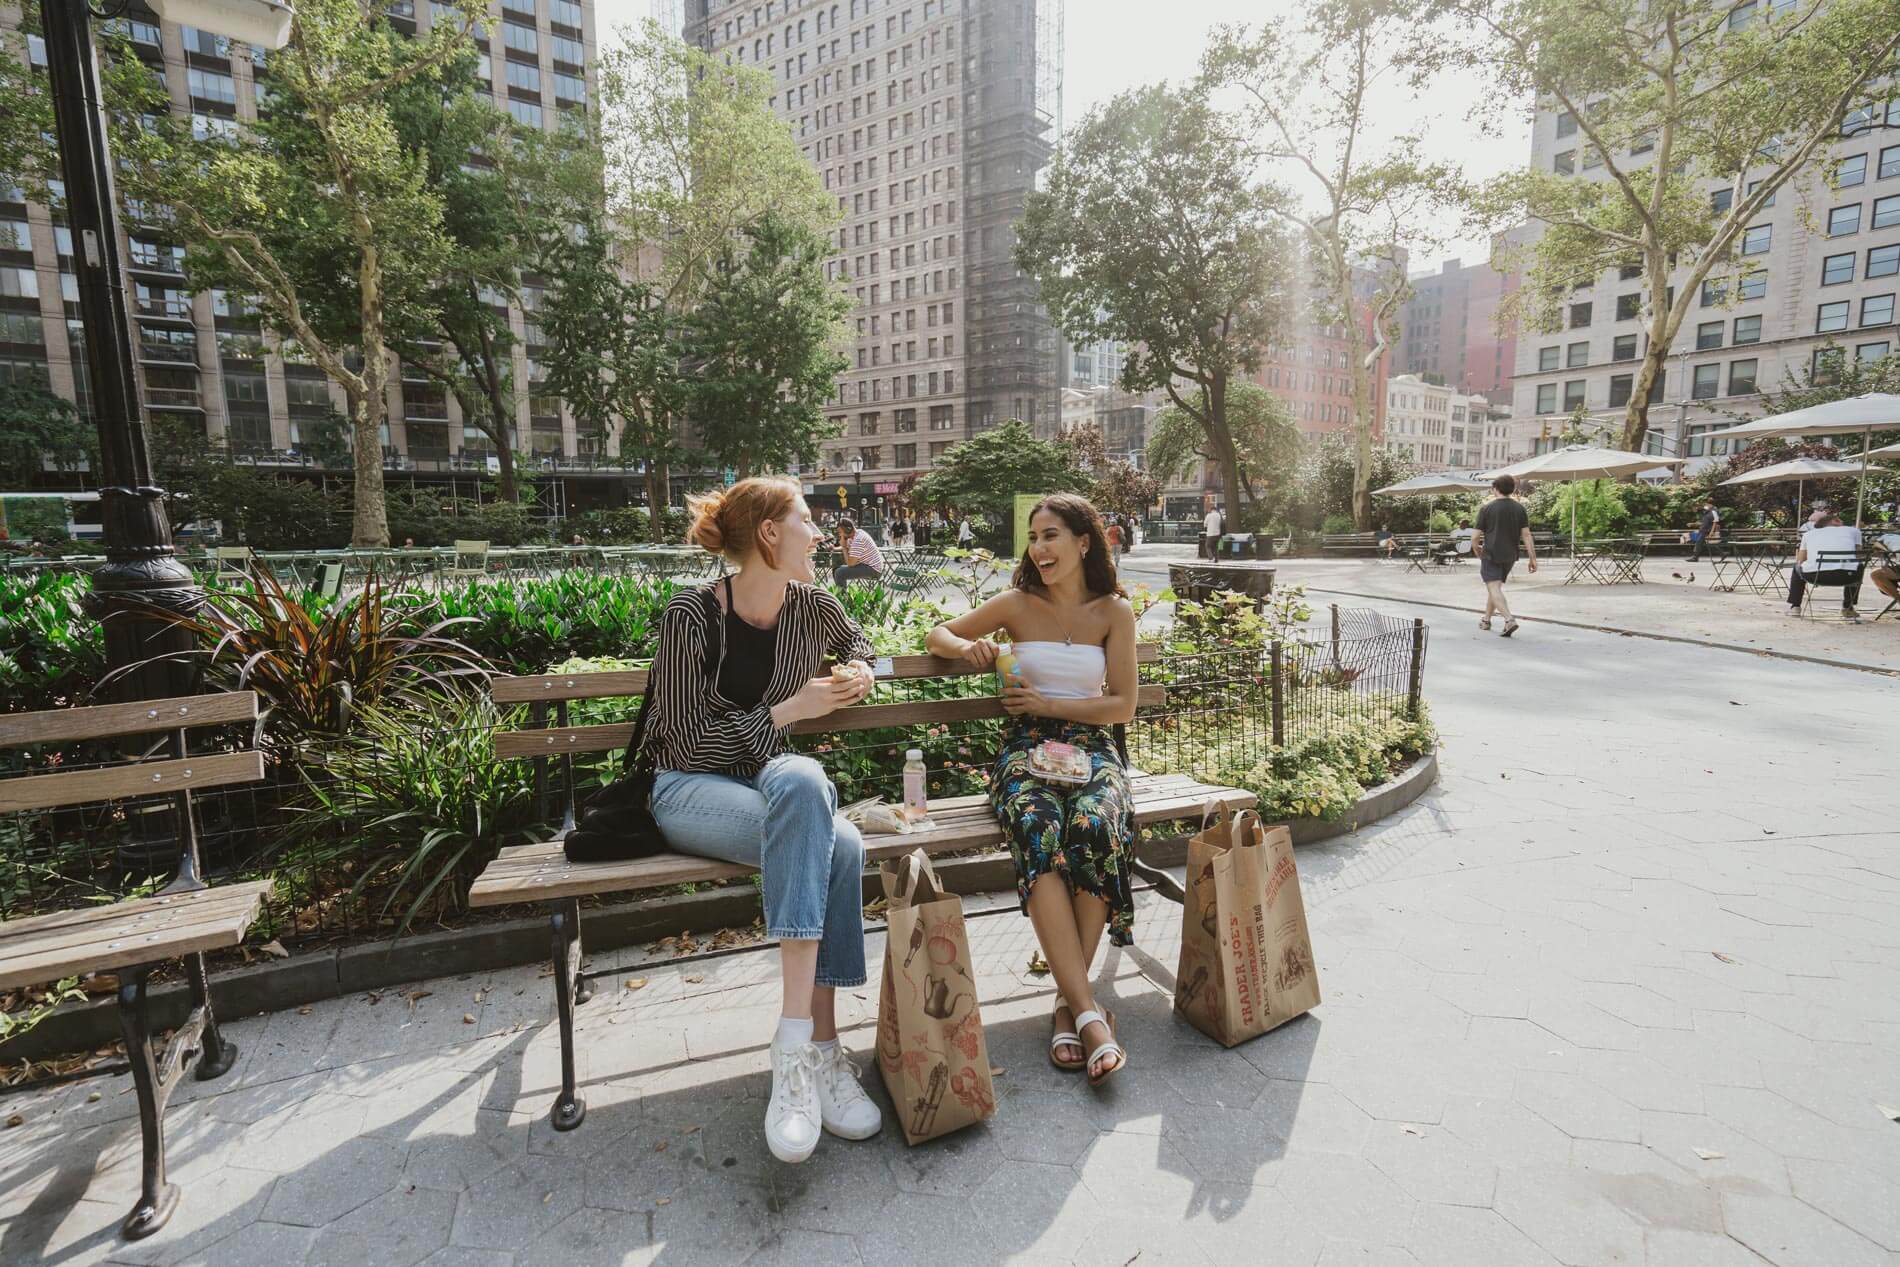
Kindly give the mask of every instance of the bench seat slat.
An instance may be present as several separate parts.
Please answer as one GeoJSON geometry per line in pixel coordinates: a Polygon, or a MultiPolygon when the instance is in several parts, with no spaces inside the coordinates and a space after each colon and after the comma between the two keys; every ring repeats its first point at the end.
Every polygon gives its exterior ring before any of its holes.
{"type": "Polygon", "coordinates": [[[179,759],[139,762],[91,770],[81,770],[0,780],[0,813],[10,813],[160,794],[168,794],[259,780],[264,776],[263,753],[253,750],[179,759]]]}
{"type": "Polygon", "coordinates": [[[258,713],[257,696],[250,690],[127,703],[78,707],[25,713],[0,715],[0,747],[16,747],[45,743],[60,743],[171,731],[177,729],[255,720],[258,713]]]}
{"type": "MultiPolygon", "coordinates": [[[[673,884],[726,879],[751,874],[752,867],[676,853],[623,861],[582,864],[567,863],[558,840],[507,849],[476,881],[469,893],[470,905],[477,907],[654,888],[673,884]]],[[[932,832],[867,836],[867,856],[873,860],[904,854],[921,847],[931,855],[1002,843],[1003,834],[981,797],[966,797],[933,807],[933,816],[957,817],[932,832]]],[[[1135,781],[1135,817],[1139,825],[1196,815],[1209,799],[1220,799],[1237,808],[1254,802],[1250,793],[1202,784],[1186,776],[1139,776],[1135,781]]]]}
{"type": "MultiPolygon", "coordinates": [[[[1000,696],[982,695],[955,699],[857,705],[823,717],[795,723],[790,732],[798,735],[841,733],[874,729],[998,718],[1006,716],[1000,696]]],[[[631,740],[632,721],[573,727],[561,727],[497,732],[494,741],[496,758],[521,758],[609,751],[624,747],[631,740]]],[[[1166,688],[1156,685],[1138,687],[1137,704],[1141,707],[1160,707],[1166,704],[1166,688]]]]}
{"type": "Polygon", "coordinates": [[[241,902],[242,885],[220,885],[206,889],[166,894],[28,916],[18,920],[0,920],[0,956],[8,953],[6,947],[15,929],[29,927],[38,932],[100,924],[121,917],[126,908],[136,906],[140,915],[148,906],[155,912],[164,912],[186,904],[204,906],[220,902],[241,902]]]}
{"type": "Polygon", "coordinates": [[[57,916],[38,917],[0,925],[0,990],[39,983],[87,972],[106,971],[239,944],[260,912],[272,882],[262,880],[117,903],[106,909],[112,918],[77,927],[50,924],[57,916]]]}

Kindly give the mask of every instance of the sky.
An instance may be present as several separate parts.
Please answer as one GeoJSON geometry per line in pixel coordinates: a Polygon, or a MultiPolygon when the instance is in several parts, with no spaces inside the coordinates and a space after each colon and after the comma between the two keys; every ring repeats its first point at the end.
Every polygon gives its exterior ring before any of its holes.
{"type": "MultiPolygon", "coordinates": [[[[1126,89],[1161,80],[1181,81],[1194,73],[1209,30],[1217,24],[1291,20],[1299,6],[1292,0],[1149,0],[1067,0],[1063,109],[1064,123],[1071,126],[1091,107],[1126,89]]],[[[1377,116],[1394,121],[1392,131],[1418,127],[1430,138],[1427,157],[1455,165],[1475,180],[1525,164],[1530,154],[1528,107],[1511,112],[1504,136],[1486,136],[1465,116],[1487,88],[1481,81],[1452,78],[1436,84],[1421,103],[1406,85],[1394,84],[1379,94],[1377,116]]],[[[1452,240],[1428,257],[1413,257],[1411,272],[1434,271],[1442,259],[1456,256],[1469,265],[1484,260],[1489,246],[1480,240],[1457,240],[1455,223],[1437,225],[1438,233],[1452,240]]],[[[597,25],[603,44],[618,25],[650,15],[653,0],[596,0],[597,25]]]]}

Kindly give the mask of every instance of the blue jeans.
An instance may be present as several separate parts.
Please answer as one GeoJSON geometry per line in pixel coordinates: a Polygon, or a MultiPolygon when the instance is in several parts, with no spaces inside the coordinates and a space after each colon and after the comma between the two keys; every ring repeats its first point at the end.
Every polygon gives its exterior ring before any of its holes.
{"type": "Polygon", "coordinates": [[[782,753],[750,780],[706,772],[658,771],[650,804],[654,818],[669,844],[682,852],[760,868],[767,933],[781,939],[820,941],[815,983],[822,987],[853,987],[866,983],[861,883],[866,851],[859,830],[837,813],[837,792],[821,766],[808,756],[782,753]]]}

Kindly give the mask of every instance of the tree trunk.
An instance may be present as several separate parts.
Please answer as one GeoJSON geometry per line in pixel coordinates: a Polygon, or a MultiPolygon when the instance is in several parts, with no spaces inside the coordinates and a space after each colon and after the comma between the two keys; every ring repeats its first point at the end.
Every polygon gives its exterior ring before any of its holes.
{"type": "MultiPolygon", "coordinates": [[[[1649,397],[1654,383],[1664,375],[1665,360],[1669,351],[1669,339],[1657,337],[1657,331],[1652,327],[1648,347],[1636,377],[1627,406],[1621,447],[1628,452],[1641,452],[1648,428],[1649,397]]],[[[1666,327],[1666,316],[1662,322],[1666,327]]]]}
{"type": "Polygon", "coordinates": [[[380,548],[389,545],[381,447],[380,427],[383,414],[380,396],[365,392],[346,392],[352,422],[354,468],[352,544],[358,547],[380,548]]]}
{"type": "Polygon", "coordinates": [[[666,464],[662,461],[648,460],[647,485],[649,505],[649,540],[656,544],[665,542],[664,516],[669,503],[670,475],[666,464]]]}
{"type": "Polygon", "coordinates": [[[1354,446],[1352,512],[1356,531],[1369,531],[1373,522],[1370,484],[1372,460],[1373,404],[1371,393],[1372,368],[1368,364],[1368,351],[1363,347],[1356,313],[1350,300],[1350,279],[1347,285],[1348,300],[1344,315],[1353,388],[1353,411],[1352,426],[1354,446]]]}
{"type": "Polygon", "coordinates": [[[1234,519],[1242,508],[1238,453],[1227,420],[1227,375],[1213,374],[1207,393],[1207,401],[1210,439],[1215,446],[1222,475],[1225,504],[1223,516],[1230,532],[1236,527],[1234,519]]]}
{"type": "Polygon", "coordinates": [[[499,455],[499,494],[508,501],[519,502],[519,495],[516,483],[510,424],[513,420],[511,402],[504,399],[501,389],[499,362],[500,353],[486,326],[481,326],[478,332],[483,384],[493,426],[493,436],[499,455]]]}
{"type": "Polygon", "coordinates": [[[520,502],[515,473],[515,460],[511,445],[505,444],[497,445],[499,495],[504,500],[511,502],[520,502]]]}

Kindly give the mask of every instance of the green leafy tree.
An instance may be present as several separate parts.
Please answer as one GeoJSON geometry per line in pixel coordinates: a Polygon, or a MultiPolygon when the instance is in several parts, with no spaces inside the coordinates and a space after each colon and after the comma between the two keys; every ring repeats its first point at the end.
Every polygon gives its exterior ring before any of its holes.
{"type": "Polygon", "coordinates": [[[1565,113],[1577,128],[1572,174],[1543,170],[1515,171],[1465,191],[1478,226],[1501,227],[1528,218],[1542,229],[1522,285],[1499,316],[1537,330],[1554,330],[1572,292],[1621,267],[1641,270],[1646,339],[1624,419],[1620,447],[1640,451],[1647,431],[1650,394],[1684,322],[1700,303],[1704,284],[1728,301],[1759,267],[1746,232],[1783,187],[1833,180],[1832,142],[1875,126],[1879,107],[1867,104],[1900,70],[1900,0],[1805,0],[1738,7],[1690,0],[1434,0],[1432,11],[1466,25],[1474,37],[1464,45],[1443,41],[1418,46],[1424,65],[1458,67],[1486,77],[1492,109],[1516,111],[1532,95],[1565,113]],[[1709,197],[1710,182],[1728,193],[1726,203],[1709,197]]]}
{"type": "MultiPolygon", "coordinates": [[[[1330,516],[1353,524],[1352,510],[1357,478],[1355,443],[1342,432],[1326,433],[1308,445],[1295,486],[1298,495],[1284,504],[1287,521],[1316,529],[1330,516]]],[[[1378,489],[1420,473],[1417,466],[1408,453],[1381,448],[1374,450],[1371,486],[1378,489]]]]}
{"type": "Polygon", "coordinates": [[[1089,491],[1089,476],[1075,464],[1072,453],[1058,442],[1038,440],[1029,426],[1020,420],[1011,420],[952,447],[911,492],[914,504],[955,510],[958,514],[979,516],[995,526],[1013,523],[1015,495],[1089,491]]]}
{"type": "Polygon", "coordinates": [[[1222,471],[1230,506],[1241,503],[1240,458],[1228,414],[1231,386],[1258,366],[1263,349],[1281,325],[1292,274],[1288,245],[1278,227],[1279,192],[1243,178],[1253,165],[1247,148],[1237,138],[1235,121],[1218,113],[1203,90],[1150,86],[1121,94],[1091,112],[1067,134],[1042,191],[1029,195],[1016,231],[1015,264],[1035,277],[1053,320],[1073,342],[1127,341],[1120,386],[1133,393],[1160,389],[1202,429],[1205,447],[1222,471]]]}
{"type": "Polygon", "coordinates": [[[440,81],[413,79],[392,93],[391,113],[401,147],[423,157],[427,184],[440,197],[445,256],[428,292],[391,333],[406,365],[414,366],[455,396],[464,422],[486,435],[498,460],[498,495],[511,502],[519,499],[515,466],[517,397],[513,368],[514,338],[505,305],[520,296],[520,263],[532,255],[549,162],[542,157],[548,142],[538,135],[514,139],[511,116],[495,107],[486,82],[478,79],[472,45],[444,64],[440,81]]]}
{"type": "Polygon", "coordinates": [[[1871,393],[1900,394],[1900,355],[1890,355],[1871,361],[1849,356],[1846,351],[1830,341],[1819,349],[1815,357],[1785,367],[1780,388],[1764,391],[1762,395],[1763,413],[1769,416],[1871,393]]]}
{"type": "Polygon", "coordinates": [[[1370,528],[1376,391],[1382,390],[1383,357],[1396,336],[1396,313],[1411,291],[1406,280],[1406,252],[1433,250],[1439,241],[1423,230],[1449,179],[1443,167],[1420,160],[1421,135],[1409,131],[1380,146],[1374,139],[1389,123],[1376,113],[1375,85],[1392,74],[1420,39],[1414,0],[1326,0],[1306,7],[1299,25],[1219,28],[1203,58],[1203,77],[1215,88],[1237,88],[1251,108],[1242,118],[1254,129],[1247,139],[1257,160],[1301,170],[1318,195],[1306,208],[1284,199],[1273,205],[1294,229],[1316,277],[1324,321],[1343,330],[1352,389],[1355,476],[1351,512],[1360,531],[1370,528]]]}
{"type": "Polygon", "coordinates": [[[389,544],[380,442],[390,365],[389,334],[413,321],[449,260],[441,192],[430,184],[427,156],[405,146],[395,118],[399,99],[410,84],[440,86],[445,67],[468,50],[472,32],[487,22],[486,7],[460,0],[420,39],[393,28],[378,8],[343,0],[307,0],[296,7],[289,45],[269,56],[269,101],[256,124],[198,139],[163,98],[139,100],[122,94],[138,88],[136,68],[122,78],[116,145],[128,193],[164,208],[188,246],[187,269],[196,285],[252,295],[268,318],[346,390],[355,450],[352,541],[363,547],[389,544]]]}
{"type": "Polygon", "coordinates": [[[0,484],[27,488],[41,472],[48,458],[61,470],[72,470],[83,461],[96,460],[97,438],[93,425],[81,418],[73,404],[53,392],[44,374],[0,384],[0,484]]]}
{"type": "Polygon", "coordinates": [[[849,364],[841,351],[850,303],[824,273],[828,241],[810,228],[769,213],[745,229],[743,244],[729,242],[715,263],[707,289],[694,310],[687,337],[687,354],[694,373],[689,407],[699,442],[716,466],[732,467],[742,479],[758,471],[817,461],[818,443],[840,432],[822,409],[836,391],[836,378],[849,364]]]}
{"type": "Polygon", "coordinates": [[[1088,479],[1087,497],[1098,509],[1138,519],[1158,502],[1164,483],[1149,471],[1118,457],[1109,458],[1102,429],[1092,421],[1063,432],[1057,441],[1068,453],[1071,464],[1082,471],[1088,479]]]}
{"type": "Polygon", "coordinates": [[[21,187],[34,201],[46,201],[48,179],[57,175],[54,165],[55,155],[45,138],[53,132],[52,102],[45,73],[31,67],[27,38],[40,29],[37,6],[23,5],[19,27],[0,27],[0,152],[0,186],[21,187]]]}
{"type": "MultiPolygon", "coordinates": [[[[1249,503],[1260,499],[1268,487],[1289,485],[1303,452],[1303,440],[1286,404],[1280,398],[1255,384],[1242,382],[1229,386],[1228,416],[1239,461],[1240,484],[1249,503]]],[[[1196,420],[1176,406],[1159,410],[1150,429],[1147,450],[1149,467],[1167,483],[1194,479],[1206,461],[1215,460],[1205,444],[1205,433],[1196,420]]],[[[1230,503],[1239,514],[1241,504],[1230,503]]]]}

